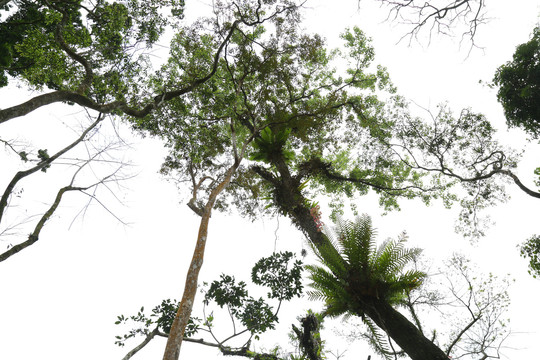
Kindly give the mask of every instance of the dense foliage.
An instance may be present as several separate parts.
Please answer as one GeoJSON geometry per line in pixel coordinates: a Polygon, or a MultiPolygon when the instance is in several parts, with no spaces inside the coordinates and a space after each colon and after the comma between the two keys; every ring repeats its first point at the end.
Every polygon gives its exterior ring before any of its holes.
{"type": "MultiPolygon", "coordinates": [[[[138,334],[146,337],[143,347],[154,335],[188,340],[202,329],[212,334],[214,315],[204,315],[204,319],[190,318],[211,210],[235,208],[244,216],[254,218],[273,211],[288,217],[305,235],[324,266],[309,266],[314,289],[309,295],[326,303],[325,316],[358,315],[367,323],[382,355],[389,356],[380,329],[390,337],[413,359],[442,359],[448,356],[423,334],[420,326],[396,311],[425,280],[425,272],[403,269],[419,255],[419,249],[404,249],[405,237],[375,247],[373,229],[367,215],[354,222],[338,221],[335,237],[324,230],[317,197],[328,196],[335,216],[342,210],[346,199],[375,192],[384,210],[399,209],[400,199],[442,200],[447,207],[458,201],[463,209],[458,227],[467,235],[483,235],[477,211],[506,199],[504,180],[511,180],[531,196],[540,197],[539,193],[526,188],[513,173],[520,155],[494,141],[495,130],[484,116],[466,108],[456,114],[443,104],[425,120],[411,115],[406,99],[398,95],[385,68],[374,64],[374,51],[369,38],[357,27],[343,31],[341,49],[329,49],[321,35],[307,33],[301,28],[299,8],[292,1],[248,0],[215,4],[214,16],[181,26],[184,1],[167,0],[108,2],[14,0],[0,3],[5,14],[0,25],[0,87],[17,81],[32,89],[46,92],[18,105],[0,110],[0,124],[54,102],[74,103],[99,112],[97,120],[81,134],[79,142],[100,123],[103,113],[119,115],[138,132],[160,138],[169,150],[161,173],[189,186],[192,194],[188,204],[202,219],[192,269],[196,269],[190,297],[187,317],[176,301],[165,300],[147,316],[142,307],[136,316],[118,317],[118,325],[132,320],[140,326],[117,338],[119,345],[138,334]],[[147,56],[167,28],[174,30],[168,59],[154,72],[147,56]],[[187,323],[175,337],[173,323],[179,319],[187,323]]],[[[246,284],[226,274],[208,286],[203,303],[227,309],[232,319],[245,327],[228,339],[205,345],[217,347],[224,354],[276,360],[276,354],[252,354],[249,341],[275,326],[278,312],[263,299],[250,296],[246,284]],[[223,343],[245,332],[249,340],[234,349],[223,343]]],[[[501,67],[494,81],[502,87],[498,98],[511,99],[517,123],[538,137],[535,107],[539,32],[536,28],[532,41],[519,48],[513,62],[501,67]],[[506,88],[505,81],[521,80],[506,88]]],[[[281,303],[301,294],[301,266],[286,252],[259,261],[252,271],[252,282],[270,288],[266,296],[281,303]]],[[[322,316],[308,314],[294,331],[308,358],[321,359],[322,342],[317,337],[322,316]]],[[[16,175],[0,200],[0,221],[16,183],[25,175],[49,169],[53,161],[72,148],[51,155],[44,149],[37,150],[38,165],[16,175]]],[[[531,269],[537,271],[538,246],[534,237],[521,250],[531,258],[531,269]]],[[[53,206],[41,219],[39,231],[58,206],[63,191],[84,189],[71,186],[61,189],[53,206]]],[[[29,161],[26,151],[14,151],[24,161],[29,161]]],[[[39,230],[29,236],[29,245],[37,241],[39,230]]],[[[2,254],[3,261],[16,252],[2,254]]]]}
{"type": "Polygon", "coordinates": [[[494,78],[494,82],[499,88],[497,95],[499,101],[503,106],[504,112],[509,126],[520,127],[535,138],[540,138],[540,103],[538,100],[540,97],[540,27],[536,27],[533,31],[531,39],[527,42],[522,44],[517,47],[512,60],[499,67],[494,78]]]}
{"type": "Polygon", "coordinates": [[[55,90],[80,90],[91,99],[99,103],[122,99],[132,101],[140,94],[137,85],[148,69],[147,51],[161,36],[167,26],[178,25],[183,16],[184,0],[171,0],[111,2],[101,0],[91,3],[80,1],[38,1],[22,0],[8,2],[6,6],[12,12],[0,25],[0,46],[2,57],[0,61],[0,85],[4,86],[8,85],[8,76],[23,80],[29,85],[38,89],[44,87],[55,90]],[[166,7],[169,11],[160,11],[166,7]]]}
{"type": "Polygon", "coordinates": [[[528,272],[534,277],[540,276],[540,236],[535,235],[530,238],[524,243],[520,247],[520,253],[523,258],[529,258],[529,268],[528,272]]]}

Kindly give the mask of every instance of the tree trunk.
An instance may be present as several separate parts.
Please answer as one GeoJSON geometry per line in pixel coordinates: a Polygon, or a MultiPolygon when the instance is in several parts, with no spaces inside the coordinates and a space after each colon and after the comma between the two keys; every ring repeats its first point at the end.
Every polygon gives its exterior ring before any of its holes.
{"type": "MultiPolygon", "coordinates": [[[[362,310],[382,329],[414,360],[448,360],[447,355],[417,329],[414,324],[385,301],[370,298],[362,310]]],[[[260,168],[254,168],[255,172],[274,186],[276,204],[281,210],[289,215],[294,223],[305,233],[311,243],[316,247],[323,245],[327,240],[325,236],[317,230],[315,223],[306,204],[308,203],[302,194],[299,188],[302,178],[301,174],[293,176],[285,163],[282,159],[278,159],[274,163],[280,175],[279,179],[260,168]]]]}
{"type": "Polygon", "coordinates": [[[448,360],[448,356],[437,346],[423,335],[415,325],[385,301],[373,299],[362,308],[363,312],[391,337],[412,360],[448,360]]]}
{"type": "Polygon", "coordinates": [[[183,296],[176,315],[172,325],[164,353],[163,360],[178,360],[185,330],[191,314],[197,289],[198,280],[198,276],[203,263],[205,247],[207,238],[208,226],[212,209],[218,196],[228,185],[239,164],[237,161],[228,170],[223,181],[212,190],[203,211],[196,244],[191,263],[187,274],[183,296]]]}

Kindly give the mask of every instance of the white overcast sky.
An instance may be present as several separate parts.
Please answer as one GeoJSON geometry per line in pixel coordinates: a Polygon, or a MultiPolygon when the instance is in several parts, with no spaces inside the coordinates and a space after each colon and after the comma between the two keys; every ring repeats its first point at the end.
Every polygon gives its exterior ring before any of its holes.
{"type": "MultiPolygon", "coordinates": [[[[182,202],[185,198],[172,183],[164,181],[157,172],[165,152],[158,141],[133,139],[135,143],[127,156],[135,163],[138,176],[125,182],[116,194],[126,203],[125,208],[109,201],[111,209],[130,225],[123,226],[98,206],[92,205],[83,221],[79,218],[69,227],[86,198],[72,194],[44,230],[38,243],[20,254],[0,264],[0,360],[52,359],[59,360],[121,359],[139,339],[120,349],[114,345],[114,337],[123,331],[113,324],[118,314],[134,314],[142,305],[149,309],[165,298],[180,298],[197,231],[198,219],[182,202]]],[[[306,29],[325,35],[333,46],[339,46],[337,35],[347,26],[358,25],[372,38],[376,53],[376,62],[386,66],[399,92],[423,107],[433,108],[445,100],[457,112],[465,106],[484,113],[500,131],[501,140],[526,151],[518,172],[527,184],[532,185],[532,170],[540,164],[539,145],[527,144],[521,131],[508,131],[494,91],[478,81],[489,82],[498,66],[510,59],[517,45],[526,41],[537,22],[540,9],[538,0],[487,1],[489,24],[480,26],[476,41],[484,49],[469,50],[467,41],[459,47],[459,39],[435,36],[431,43],[396,43],[409,28],[384,21],[388,11],[369,0],[362,0],[360,10],[355,0],[327,1],[307,0],[306,29]]],[[[407,229],[411,244],[424,248],[428,257],[438,260],[457,250],[465,252],[487,272],[510,275],[517,280],[510,290],[512,303],[510,313],[512,333],[503,352],[507,359],[535,360],[540,352],[538,325],[540,316],[537,304],[540,297],[540,282],[526,274],[526,261],[519,258],[516,246],[534,233],[540,233],[538,214],[539,202],[510,185],[511,200],[489,211],[495,223],[485,238],[472,246],[452,231],[458,210],[444,210],[437,204],[427,209],[418,202],[405,203],[402,211],[382,217],[372,198],[358,199],[359,211],[370,213],[382,239],[407,229]]],[[[300,252],[303,242],[302,235],[290,226],[288,220],[265,219],[250,223],[233,215],[215,214],[212,218],[205,262],[200,280],[211,281],[224,272],[248,281],[253,261],[271,253],[273,249],[300,252]]],[[[0,137],[26,139],[38,148],[55,149],[74,137],[72,130],[84,117],[77,108],[61,105],[41,109],[24,118],[12,120],[0,126],[0,137]]],[[[18,210],[31,212],[53,197],[48,176],[62,176],[57,172],[39,175],[22,185],[27,202],[18,210]]],[[[286,335],[292,322],[309,306],[320,310],[320,304],[301,302],[285,306],[281,320],[282,326],[262,343],[269,347],[278,344],[288,347],[286,335]]],[[[344,359],[365,359],[371,352],[362,345],[330,340],[337,323],[327,325],[326,335],[330,350],[348,350],[344,359]]],[[[181,357],[193,359],[220,358],[216,350],[185,343],[181,357]]],[[[13,87],[0,89],[0,108],[24,101],[30,94],[13,87]]],[[[18,167],[1,149],[0,185],[3,189],[18,167]]],[[[159,339],[133,359],[160,359],[165,342],[159,339]]],[[[202,2],[189,0],[185,3],[188,22],[196,13],[207,13],[211,9],[202,2]]],[[[129,129],[119,128],[124,137],[130,138],[129,129]]],[[[198,307],[193,315],[201,315],[198,307]]]]}

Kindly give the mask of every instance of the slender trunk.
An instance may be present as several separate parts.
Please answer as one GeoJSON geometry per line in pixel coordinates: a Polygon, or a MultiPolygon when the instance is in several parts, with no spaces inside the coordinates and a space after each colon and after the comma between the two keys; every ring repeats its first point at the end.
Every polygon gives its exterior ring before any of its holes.
{"type": "Polygon", "coordinates": [[[177,360],[179,357],[183,335],[191,314],[197,289],[198,279],[199,272],[202,266],[204,257],[204,253],[207,237],[208,226],[210,217],[210,211],[205,211],[200,224],[197,241],[190,266],[187,274],[183,296],[171,328],[164,355],[163,360],[177,360]]]}
{"type": "Polygon", "coordinates": [[[212,190],[203,211],[196,244],[191,263],[187,274],[183,296],[176,315],[172,325],[164,353],[163,360],[178,360],[185,330],[191,314],[197,290],[198,276],[203,263],[205,247],[207,238],[208,227],[212,209],[218,196],[228,185],[239,164],[236,162],[228,170],[223,181],[212,190]]]}

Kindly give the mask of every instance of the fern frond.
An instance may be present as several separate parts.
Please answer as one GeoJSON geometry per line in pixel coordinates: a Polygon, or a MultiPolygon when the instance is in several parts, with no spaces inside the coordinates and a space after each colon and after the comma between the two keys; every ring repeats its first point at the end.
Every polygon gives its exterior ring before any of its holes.
{"type": "Polygon", "coordinates": [[[308,299],[311,301],[325,301],[326,303],[327,297],[322,291],[316,290],[310,290],[305,292],[308,296],[308,299]]]}
{"type": "Polygon", "coordinates": [[[368,332],[364,336],[372,347],[378,354],[383,356],[386,360],[392,360],[391,353],[387,339],[384,332],[368,318],[364,318],[363,321],[367,328],[368,332]]]}
{"type": "Polygon", "coordinates": [[[344,276],[348,270],[346,261],[342,257],[336,246],[337,244],[333,243],[330,238],[326,237],[328,241],[326,244],[315,247],[315,245],[310,242],[309,245],[314,253],[317,257],[321,264],[329,268],[331,272],[338,276],[344,276]]]}
{"type": "Polygon", "coordinates": [[[378,250],[380,254],[378,258],[374,259],[374,267],[378,273],[389,275],[393,275],[400,271],[402,267],[406,264],[400,257],[403,247],[404,241],[399,241],[389,240],[381,245],[382,250],[378,250]]]}
{"type": "MultiPolygon", "coordinates": [[[[310,265],[305,267],[310,273],[309,277],[313,291],[309,293],[311,298],[325,301],[328,315],[335,316],[349,314],[358,315],[357,310],[362,308],[362,298],[374,297],[383,299],[392,305],[400,305],[406,293],[421,286],[426,274],[417,270],[404,271],[405,266],[417,258],[422,250],[416,248],[410,249],[404,248],[408,237],[404,234],[397,240],[387,240],[377,247],[375,242],[376,232],[372,225],[370,217],[364,214],[353,222],[338,218],[333,234],[325,231],[325,237],[329,241],[324,245],[316,247],[310,244],[320,262],[320,266],[310,265]]],[[[380,334],[374,332],[374,339],[379,339],[380,334]]]]}

